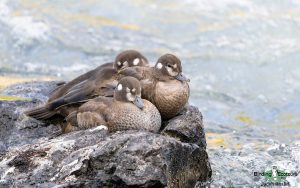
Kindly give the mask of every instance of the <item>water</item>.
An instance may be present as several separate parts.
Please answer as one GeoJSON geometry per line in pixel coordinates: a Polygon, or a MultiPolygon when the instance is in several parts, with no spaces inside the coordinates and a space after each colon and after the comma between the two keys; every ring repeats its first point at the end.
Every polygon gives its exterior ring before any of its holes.
{"type": "MultiPolygon", "coordinates": [[[[190,0],[180,1],[162,0],[148,1],[142,0],[118,1],[74,0],[65,1],[59,0],[0,0],[0,75],[19,75],[23,77],[37,77],[48,76],[57,79],[70,79],[105,62],[112,60],[120,50],[131,48],[141,50],[153,64],[160,55],[169,52],[175,53],[181,58],[185,74],[191,78],[191,94],[190,103],[199,107],[204,115],[208,141],[208,150],[213,169],[212,186],[252,187],[261,185],[265,180],[253,176],[254,171],[262,171],[273,166],[289,171],[300,171],[300,165],[300,37],[300,2],[295,0],[280,1],[276,0],[245,0],[241,1],[227,0],[190,0]]],[[[287,177],[292,187],[300,186],[300,175],[296,177],[287,177]]]]}

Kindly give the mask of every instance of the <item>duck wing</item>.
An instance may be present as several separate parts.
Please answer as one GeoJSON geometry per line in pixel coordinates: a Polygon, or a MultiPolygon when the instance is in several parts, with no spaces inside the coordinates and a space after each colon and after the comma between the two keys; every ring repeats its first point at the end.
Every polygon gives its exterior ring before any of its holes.
{"type": "Polygon", "coordinates": [[[85,102],[89,99],[93,98],[100,95],[103,96],[113,96],[115,86],[107,84],[108,80],[114,76],[117,72],[112,68],[112,63],[107,63],[100,66],[95,69],[88,72],[80,76],[69,82],[58,87],[49,97],[48,103],[42,106],[26,111],[25,110],[25,114],[32,117],[36,119],[42,120],[47,119],[58,113],[57,110],[62,107],[67,105],[85,102]]]}
{"type": "Polygon", "coordinates": [[[106,63],[102,65],[98,66],[98,67],[83,74],[68,82],[61,85],[56,88],[50,93],[48,102],[50,102],[56,100],[61,97],[65,95],[77,85],[85,81],[91,80],[95,80],[98,74],[103,70],[109,68],[113,68],[113,63],[109,62],[111,63],[106,63]]]}
{"type": "Polygon", "coordinates": [[[79,128],[84,129],[93,127],[101,125],[107,126],[106,116],[106,112],[109,108],[113,102],[113,98],[107,97],[103,97],[101,96],[88,101],[88,102],[79,107],[77,114],[76,113],[77,120],[76,124],[77,124],[79,128]]]}
{"type": "Polygon", "coordinates": [[[96,72],[88,79],[86,79],[78,83],[66,91],[65,94],[58,98],[49,102],[49,109],[52,110],[56,109],[63,105],[65,105],[83,102],[89,99],[96,98],[94,97],[101,96],[113,96],[114,86],[109,84],[112,84],[115,78],[114,77],[117,73],[115,69],[108,67],[110,68],[104,68],[100,69],[96,72]]]}

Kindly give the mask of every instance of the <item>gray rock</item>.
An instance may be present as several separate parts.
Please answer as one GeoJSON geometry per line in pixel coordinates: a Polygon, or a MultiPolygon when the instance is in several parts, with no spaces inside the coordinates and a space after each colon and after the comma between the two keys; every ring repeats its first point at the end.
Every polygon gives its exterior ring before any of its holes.
{"type": "Polygon", "coordinates": [[[189,107],[184,108],[182,112],[179,115],[164,123],[165,128],[163,129],[162,134],[165,135],[178,138],[181,142],[192,143],[198,144],[201,147],[206,148],[206,143],[205,134],[203,126],[203,117],[201,113],[197,107],[191,106],[187,106],[189,107]]]}
{"type": "Polygon", "coordinates": [[[59,85],[63,83],[62,81],[58,81],[40,82],[36,81],[34,82],[28,82],[16,84],[5,89],[2,93],[5,95],[20,96],[18,97],[30,98],[35,99],[41,101],[46,101],[48,98],[48,94],[55,89],[57,85],[59,85]]]}
{"type": "Polygon", "coordinates": [[[25,116],[22,112],[26,109],[44,102],[47,98],[48,93],[55,87],[56,83],[52,82],[35,82],[24,85],[20,84],[5,90],[5,94],[12,93],[18,96],[35,98],[34,91],[40,91],[36,99],[29,101],[0,101],[0,187],[167,187],[193,187],[196,183],[208,181],[211,176],[211,170],[205,146],[206,146],[201,114],[197,108],[188,105],[180,115],[164,123],[164,128],[160,134],[134,130],[110,133],[97,127],[93,129],[78,131],[52,138],[53,134],[60,131],[60,126],[55,122],[41,122],[25,116]]]}

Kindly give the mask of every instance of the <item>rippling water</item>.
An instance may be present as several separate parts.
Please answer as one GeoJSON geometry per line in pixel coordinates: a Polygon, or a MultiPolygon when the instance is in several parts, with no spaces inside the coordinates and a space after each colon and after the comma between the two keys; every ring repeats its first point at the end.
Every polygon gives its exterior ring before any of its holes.
{"type": "MultiPolygon", "coordinates": [[[[300,171],[300,29],[300,2],[295,0],[268,0],[264,1],[256,0],[216,0],[212,1],[206,0],[157,0],[153,1],[137,0],[126,1],[122,0],[113,1],[107,0],[71,0],[67,1],[57,0],[0,0],[0,75],[16,75],[36,77],[47,76],[57,79],[69,79],[112,59],[121,50],[131,48],[140,50],[154,63],[159,56],[167,52],[175,53],[182,59],[184,72],[191,78],[191,96],[190,103],[199,107],[205,118],[208,142],[208,150],[214,172],[212,186],[232,186],[237,187],[246,185],[250,187],[260,185],[265,179],[253,177],[253,171],[261,171],[275,165],[287,171],[300,171]]],[[[287,178],[292,186],[300,186],[300,176],[287,178]]]]}

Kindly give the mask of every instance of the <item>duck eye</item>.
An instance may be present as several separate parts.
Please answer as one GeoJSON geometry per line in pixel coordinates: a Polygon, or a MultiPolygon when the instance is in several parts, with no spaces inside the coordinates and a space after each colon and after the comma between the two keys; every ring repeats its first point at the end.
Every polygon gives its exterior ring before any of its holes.
{"type": "Polygon", "coordinates": [[[167,67],[171,68],[173,67],[169,64],[167,64],[167,67]]]}

